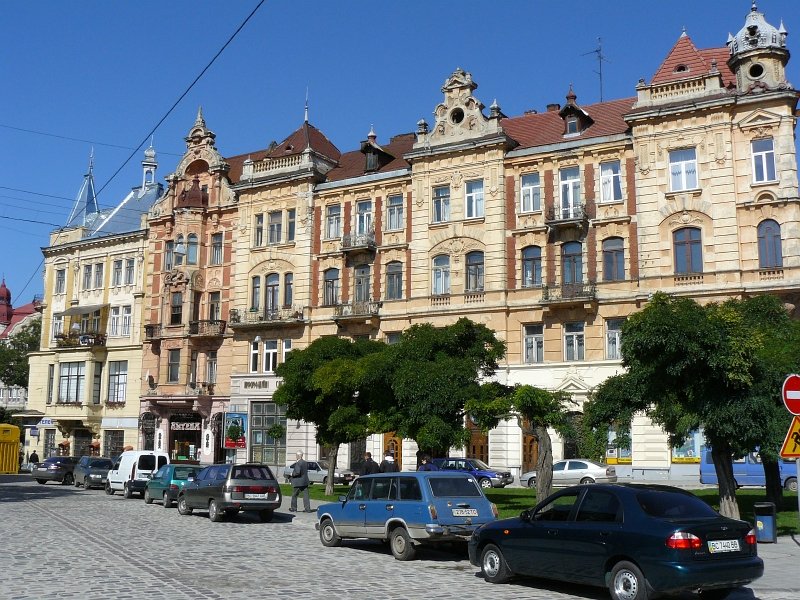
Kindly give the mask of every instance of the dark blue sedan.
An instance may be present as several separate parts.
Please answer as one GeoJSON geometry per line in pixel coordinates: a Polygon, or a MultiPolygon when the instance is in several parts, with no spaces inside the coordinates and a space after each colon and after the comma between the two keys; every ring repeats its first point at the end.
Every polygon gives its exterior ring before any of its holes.
{"type": "Polygon", "coordinates": [[[529,511],[523,511],[519,517],[488,523],[474,533],[469,543],[470,563],[481,568],[485,580],[500,584],[518,574],[609,588],[613,600],[644,600],[657,592],[701,591],[703,598],[722,599],[736,588],[747,584],[763,575],[763,562],[757,555],[755,532],[750,524],[721,516],[704,502],[688,492],[668,486],[623,484],[577,485],[555,493],[529,511]]]}

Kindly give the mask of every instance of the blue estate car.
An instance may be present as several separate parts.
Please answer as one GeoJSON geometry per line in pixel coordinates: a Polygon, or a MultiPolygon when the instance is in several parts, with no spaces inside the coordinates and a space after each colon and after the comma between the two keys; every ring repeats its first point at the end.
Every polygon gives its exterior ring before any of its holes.
{"type": "Polygon", "coordinates": [[[388,541],[392,554],[399,560],[410,560],[414,558],[417,546],[445,542],[466,541],[476,528],[497,518],[497,509],[484,495],[476,479],[467,473],[429,472],[408,472],[367,475],[358,478],[353,484],[347,496],[340,496],[339,502],[321,505],[317,510],[317,526],[322,544],[328,547],[339,546],[344,538],[370,538],[388,541]]]}
{"type": "Polygon", "coordinates": [[[510,471],[496,469],[489,466],[481,460],[474,458],[466,458],[456,457],[454,458],[436,458],[431,461],[441,470],[452,471],[463,471],[469,473],[475,477],[481,487],[485,488],[489,488],[493,487],[502,488],[513,483],[514,479],[510,471]]]}
{"type": "Polygon", "coordinates": [[[170,508],[186,485],[190,477],[194,478],[202,468],[195,465],[170,463],[161,467],[145,485],[144,498],[145,503],[150,504],[155,500],[161,499],[164,508],[170,508]]]}
{"type": "Polygon", "coordinates": [[[469,541],[469,557],[472,564],[481,568],[485,580],[501,584],[517,574],[609,588],[613,600],[644,600],[654,593],[672,593],[682,591],[700,591],[702,598],[719,600],[763,575],[764,563],[757,555],[755,532],[749,523],[723,517],[703,501],[686,491],[663,485],[608,484],[583,484],[557,492],[518,517],[492,522],[478,529],[469,541]]]}

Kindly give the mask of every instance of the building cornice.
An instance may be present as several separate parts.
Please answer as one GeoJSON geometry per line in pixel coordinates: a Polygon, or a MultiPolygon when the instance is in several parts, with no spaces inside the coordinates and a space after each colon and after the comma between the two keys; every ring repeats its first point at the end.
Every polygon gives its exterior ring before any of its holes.
{"type": "Polygon", "coordinates": [[[41,247],[41,250],[46,257],[54,256],[63,252],[75,249],[83,248],[98,247],[109,245],[114,245],[131,241],[144,240],[147,238],[148,229],[139,230],[120,234],[110,234],[106,236],[95,238],[89,238],[52,246],[41,247]]]}
{"type": "Polygon", "coordinates": [[[507,153],[506,158],[514,158],[530,156],[541,154],[549,154],[566,151],[571,151],[604,144],[612,144],[622,142],[628,144],[632,144],[633,140],[631,134],[616,134],[612,135],[577,140],[572,138],[568,141],[514,150],[507,153]]]}
{"type": "Polygon", "coordinates": [[[338,181],[320,183],[315,188],[316,191],[321,191],[382,181],[399,178],[411,177],[411,168],[405,168],[383,173],[376,173],[345,179],[338,181]]]}

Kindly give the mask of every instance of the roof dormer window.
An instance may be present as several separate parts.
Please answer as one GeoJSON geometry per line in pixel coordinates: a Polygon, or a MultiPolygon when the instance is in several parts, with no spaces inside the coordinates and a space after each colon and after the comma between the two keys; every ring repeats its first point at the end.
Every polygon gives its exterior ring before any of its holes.
{"type": "Polygon", "coordinates": [[[679,73],[685,73],[689,71],[689,67],[687,65],[683,64],[679,64],[675,67],[674,72],[679,73]]]}
{"type": "Polygon", "coordinates": [[[579,122],[577,116],[571,116],[566,118],[566,135],[576,134],[579,133],[579,122]]]}

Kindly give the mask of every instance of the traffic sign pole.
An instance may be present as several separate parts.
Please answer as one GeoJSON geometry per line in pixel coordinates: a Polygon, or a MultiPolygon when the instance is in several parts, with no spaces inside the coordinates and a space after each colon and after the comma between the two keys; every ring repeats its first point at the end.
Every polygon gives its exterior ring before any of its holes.
{"type": "MultiPolygon", "coordinates": [[[[793,447],[793,451],[797,449],[799,435],[796,427],[800,413],[800,377],[796,374],[791,374],[785,380],[782,387],[782,395],[784,404],[787,409],[794,417],[792,425],[788,431],[781,453],[782,455],[787,451],[790,440],[794,442],[793,447]]],[[[797,473],[800,475],[800,457],[795,452],[797,473]]],[[[798,515],[800,515],[800,489],[798,489],[798,515]]]]}

